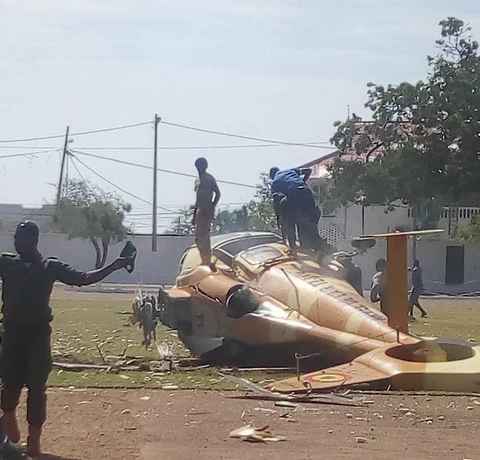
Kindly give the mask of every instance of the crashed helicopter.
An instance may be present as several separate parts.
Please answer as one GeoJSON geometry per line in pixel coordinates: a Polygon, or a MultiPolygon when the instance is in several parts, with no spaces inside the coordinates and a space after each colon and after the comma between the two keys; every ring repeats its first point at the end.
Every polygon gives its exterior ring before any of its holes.
{"type": "Polygon", "coordinates": [[[321,263],[307,254],[293,254],[279,236],[273,233],[247,232],[212,237],[212,249],[216,272],[201,264],[197,248],[193,245],[183,254],[175,286],[159,293],[159,318],[163,324],[177,331],[179,337],[191,352],[209,362],[227,361],[276,364],[297,359],[297,369],[303,357],[313,357],[318,370],[270,384],[268,389],[281,392],[322,391],[352,385],[378,382],[398,390],[480,391],[480,349],[465,342],[442,339],[425,339],[408,334],[407,273],[407,238],[436,231],[425,231],[375,235],[354,240],[351,245],[358,249],[351,253],[340,253],[321,263]],[[341,262],[373,246],[378,238],[387,239],[387,281],[385,292],[386,315],[373,308],[348,282],[348,264],[341,262]]]}

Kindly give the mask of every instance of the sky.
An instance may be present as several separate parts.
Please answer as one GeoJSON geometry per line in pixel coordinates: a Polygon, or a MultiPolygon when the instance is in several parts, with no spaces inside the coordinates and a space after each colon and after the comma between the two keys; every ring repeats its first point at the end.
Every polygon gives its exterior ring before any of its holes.
{"type": "MultiPolygon", "coordinates": [[[[452,15],[471,23],[475,37],[480,40],[480,3],[472,0],[348,0],[327,1],[309,0],[154,0],[0,0],[0,157],[4,155],[42,151],[52,147],[52,151],[26,157],[0,158],[0,202],[38,206],[55,201],[55,185],[58,181],[62,137],[43,141],[7,143],[1,141],[53,135],[62,136],[68,124],[72,132],[126,125],[152,120],[156,112],[164,121],[235,134],[298,143],[326,143],[311,147],[285,145],[228,149],[159,150],[159,168],[194,174],[193,162],[199,155],[209,158],[210,170],[218,179],[256,185],[260,173],[275,165],[284,168],[295,166],[329,153],[328,142],[334,131],[333,122],[346,118],[348,110],[369,118],[365,106],[367,81],[385,84],[421,80],[427,73],[426,55],[436,54],[435,41],[439,35],[438,21],[452,15]]],[[[130,220],[138,231],[149,231],[151,205],[119,191],[93,173],[92,169],[125,190],[150,202],[152,197],[152,172],[100,159],[77,155],[84,164],[69,162],[69,177],[90,179],[106,191],[116,191],[134,206],[130,220]]],[[[153,123],[128,129],[71,137],[70,149],[151,165],[153,160],[153,123]],[[145,150],[122,150],[117,147],[141,147],[145,150]]],[[[258,142],[196,132],[161,124],[158,130],[159,147],[186,146],[252,145],[258,142]]],[[[158,173],[158,205],[173,211],[193,203],[193,178],[158,173]]],[[[254,189],[221,183],[223,208],[233,207],[252,198],[254,189]]],[[[165,230],[171,217],[161,215],[159,231],[165,230]]]]}

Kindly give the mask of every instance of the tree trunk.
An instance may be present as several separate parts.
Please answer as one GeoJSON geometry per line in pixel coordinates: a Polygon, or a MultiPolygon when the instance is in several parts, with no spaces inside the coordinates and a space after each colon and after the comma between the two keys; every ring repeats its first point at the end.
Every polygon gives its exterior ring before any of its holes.
{"type": "Polygon", "coordinates": [[[101,261],[102,259],[101,250],[97,240],[95,238],[91,237],[90,236],[90,241],[92,244],[95,250],[96,254],[96,260],[95,267],[96,269],[101,268],[101,261]]]}
{"type": "Polygon", "coordinates": [[[100,265],[99,269],[105,265],[107,259],[109,248],[110,239],[108,238],[103,238],[102,241],[102,255],[100,265]]]}

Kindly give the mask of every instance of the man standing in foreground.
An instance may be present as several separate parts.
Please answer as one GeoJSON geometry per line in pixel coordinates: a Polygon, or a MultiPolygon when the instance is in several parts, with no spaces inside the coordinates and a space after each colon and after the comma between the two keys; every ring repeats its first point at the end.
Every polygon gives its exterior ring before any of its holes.
{"type": "Polygon", "coordinates": [[[51,293],[56,280],[68,285],[83,286],[97,283],[115,271],[125,267],[130,263],[130,258],[118,258],[110,265],[98,270],[87,272],[78,271],[54,258],[43,258],[38,249],[39,229],[35,223],[26,221],[19,224],[15,232],[14,241],[17,254],[1,254],[0,259],[0,274],[3,284],[2,290],[4,335],[2,341],[1,362],[1,375],[3,383],[0,400],[3,412],[2,427],[12,442],[19,442],[21,437],[16,416],[16,410],[23,386],[28,387],[27,410],[28,432],[27,450],[30,456],[35,457],[41,455],[40,440],[43,425],[46,419],[46,384],[51,368],[51,357],[50,344],[52,312],[49,304],[51,293]]]}
{"type": "Polygon", "coordinates": [[[414,307],[417,307],[421,312],[422,318],[427,317],[427,313],[419,303],[419,298],[423,291],[423,280],[422,271],[419,260],[415,260],[412,268],[410,269],[412,274],[411,277],[411,291],[409,296],[410,314],[410,319],[414,321],[414,307]]]}
{"type": "Polygon", "coordinates": [[[195,239],[201,258],[202,265],[207,265],[214,269],[211,260],[210,228],[215,215],[215,209],[220,199],[221,194],[216,181],[214,177],[207,172],[208,166],[208,161],[204,158],[198,158],[195,162],[195,166],[198,172],[199,177],[195,184],[196,200],[194,209],[193,222],[195,226],[195,239]]]}

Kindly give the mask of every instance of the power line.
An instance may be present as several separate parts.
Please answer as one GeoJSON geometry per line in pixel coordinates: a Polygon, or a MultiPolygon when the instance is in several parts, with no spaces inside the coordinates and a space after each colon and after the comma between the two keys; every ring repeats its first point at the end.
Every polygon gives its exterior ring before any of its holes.
{"type": "MultiPolygon", "coordinates": [[[[235,149],[252,148],[279,147],[283,144],[273,143],[258,143],[256,144],[224,145],[189,146],[158,146],[158,150],[224,150],[235,149]]],[[[117,147],[79,147],[83,150],[95,150],[118,151],[151,151],[152,147],[119,146],[117,147]]],[[[324,145],[318,145],[318,148],[331,150],[335,147],[324,145]]],[[[294,145],[302,146],[302,143],[295,143],[294,145]]],[[[313,146],[315,143],[311,143],[313,146]]],[[[288,146],[293,146],[289,144],[288,146]]]]}
{"type": "MultiPolygon", "coordinates": [[[[101,159],[117,163],[150,170],[154,169],[151,166],[140,163],[133,162],[99,155],[78,150],[71,150],[77,154],[87,156],[94,158],[101,159]]],[[[177,171],[157,168],[158,171],[170,174],[182,176],[192,178],[196,178],[197,176],[189,173],[185,173],[177,171]]],[[[257,190],[257,186],[242,183],[231,181],[221,180],[217,180],[217,182],[221,183],[249,188],[257,190]]]]}
{"type": "MultiPolygon", "coordinates": [[[[281,147],[281,144],[271,143],[257,143],[253,144],[225,145],[201,145],[197,146],[193,145],[181,146],[158,146],[158,150],[224,150],[250,148],[258,148],[281,147]]],[[[79,147],[80,149],[90,151],[100,150],[109,151],[151,151],[153,147],[145,146],[113,146],[109,147],[105,146],[100,146],[94,147],[89,146],[85,147],[79,147]]],[[[0,145],[0,149],[17,149],[32,148],[29,146],[16,146],[0,145]]],[[[46,146],[44,147],[40,146],[34,148],[39,149],[55,149],[55,146],[46,146]]],[[[331,150],[335,147],[324,145],[319,145],[319,148],[331,150]]],[[[321,143],[312,142],[312,145],[321,143]]],[[[296,144],[303,145],[300,143],[294,143],[296,144]]]]}
{"type": "Polygon", "coordinates": [[[96,129],[78,132],[71,133],[70,135],[73,136],[78,136],[91,134],[107,132],[126,129],[152,124],[152,121],[142,121],[144,122],[139,122],[135,123],[122,125],[113,127],[96,129]]]}
{"type": "Polygon", "coordinates": [[[75,159],[77,161],[83,166],[98,177],[100,178],[112,186],[124,193],[138,200],[147,204],[151,204],[151,202],[128,191],[117,185],[95,170],[86,164],[75,156],[72,155],[75,159]]]}
{"type": "Polygon", "coordinates": [[[39,149],[45,150],[52,149],[58,149],[58,146],[36,146],[32,147],[31,145],[15,145],[11,146],[7,145],[0,145],[0,149],[10,149],[14,150],[27,149],[35,148],[36,150],[39,149]]]}
{"type": "MultiPolygon", "coordinates": [[[[142,122],[134,123],[111,127],[106,128],[102,128],[89,130],[76,132],[69,134],[72,136],[79,136],[98,133],[107,132],[126,129],[131,128],[152,124],[151,120],[142,122]]],[[[54,135],[46,136],[25,138],[7,139],[0,139],[0,143],[13,143],[22,142],[41,141],[45,140],[52,139],[64,138],[64,134],[54,135]]]]}
{"type": "Polygon", "coordinates": [[[73,166],[76,171],[80,177],[83,182],[87,182],[87,181],[82,173],[78,167],[76,163],[77,159],[72,155],[69,152],[69,157],[71,158],[73,166]]]}
{"type": "Polygon", "coordinates": [[[59,150],[58,148],[54,148],[56,149],[37,151],[20,153],[16,154],[14,154],[0,155],[0,160],[3,159],[32,156],[37,155],[54,152],[59,150]]]}
{"type": "Polygon", "coordinates": [[[232,133],[200,128],[184,124],[165,121],[161,119],[160,123],[165,125],[199,132],[229,137],[250,140],[268,143],[279,145],[300,146],[314,148],[326,148],[319,145],[312,143],[299,143],[284,141],[241,135],[232,133]]]}

